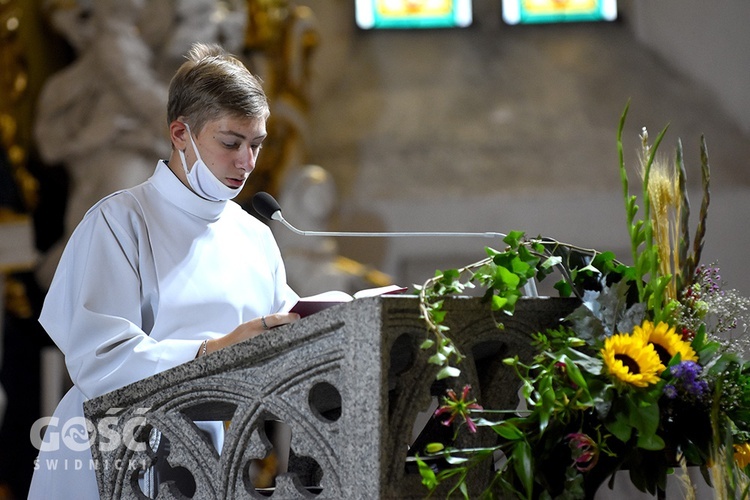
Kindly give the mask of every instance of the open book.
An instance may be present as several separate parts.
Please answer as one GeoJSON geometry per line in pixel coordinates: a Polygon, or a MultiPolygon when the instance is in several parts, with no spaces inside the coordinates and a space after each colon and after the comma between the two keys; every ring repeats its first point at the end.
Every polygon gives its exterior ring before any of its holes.
{"type": "Polygon", "coordinates": [[[329,291],[306,297],[300,298],[290,312],[298,313],[301,317],[305,317],[335,305],[361,298],[392,294],[400,294],[409,288],[396,285],[390,285],[388,286],[372,288],[361,290],[352,295],[342,291],[329,291]]]}

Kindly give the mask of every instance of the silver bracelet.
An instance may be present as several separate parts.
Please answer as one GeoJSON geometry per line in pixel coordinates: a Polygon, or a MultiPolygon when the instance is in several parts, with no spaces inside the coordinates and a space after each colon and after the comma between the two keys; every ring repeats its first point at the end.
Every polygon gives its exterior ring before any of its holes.
{"type": "Polygon", "coordinates": [[[201,354],[199,355],[203,356],[207,355],[207,347],[208,339],[207,339],[203,341],[201,347],[201,354]]]}

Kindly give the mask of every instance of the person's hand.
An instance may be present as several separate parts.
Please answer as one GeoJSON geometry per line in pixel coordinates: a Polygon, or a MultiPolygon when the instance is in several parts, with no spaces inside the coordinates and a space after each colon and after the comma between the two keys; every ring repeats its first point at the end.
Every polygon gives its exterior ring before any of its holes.
{"type": "Polygon", "coordinates": [[[206,345],[206,354],[243,341],[256,336],[270,329],[299,320],[300,315],[296,313],[274,313],[242,323],[230,333],[220,338],[209,340],[206,345]]]}

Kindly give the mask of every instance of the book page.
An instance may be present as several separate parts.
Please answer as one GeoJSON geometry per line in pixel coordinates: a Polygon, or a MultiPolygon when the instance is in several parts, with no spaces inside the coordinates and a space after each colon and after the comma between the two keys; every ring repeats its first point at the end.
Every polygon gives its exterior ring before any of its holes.
{"type": "Polygon", "coordinates": [[[332,290],[309,296],[300,298],[300,301],[311,302],[346,302],[350,301],[354,299],[354,297],[343,291],[332,290]]]}
{"type": "Polygon", "coordinates": [[[353,300],[352,296],[342,291],[328,291],[310,296],[300,298],[290,312],[298,313],[301,317],[305,317],[338,304],[349,302],[353,300]]]}
{"type": "Polygon", "coordinates": [[[389,285],[389,286],[366,289],[359,291],[352,296],[342,291],[328,291],[313,295],[301,298],[290,311],[300,314],[301,317],[305,317],[338,304],[349,302],[355,299],[378,296],[388,294],[396,294],[407,290],[407,288],[396,285],[389,285]]]}
{"type": "Polygon", "coordinates": [[[370,297],[389,294],[397,294],[408,290],[408,288],[397,285],[390,285],[386,286],[366,289],[361,290],[355,293],[353,297],[358,298],[370,297]]]}

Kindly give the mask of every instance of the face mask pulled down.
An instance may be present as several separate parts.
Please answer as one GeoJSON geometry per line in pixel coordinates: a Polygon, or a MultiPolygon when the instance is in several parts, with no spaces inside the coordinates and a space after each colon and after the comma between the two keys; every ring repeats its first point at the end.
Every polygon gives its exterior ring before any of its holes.
{"type": "Polygon", "coordinates": [[[188,170],[185,153],[181,150],[177,150],[187,177],[188,183],[195,193],[204,198],[211,201],[224,201],[232,199],[238,195],[242,188],[232,188],[222,183],[211,171],[202,159],[192,136],[189,126],[185,124],[194,151],[197,159],[190,170],[188,170]]]}

